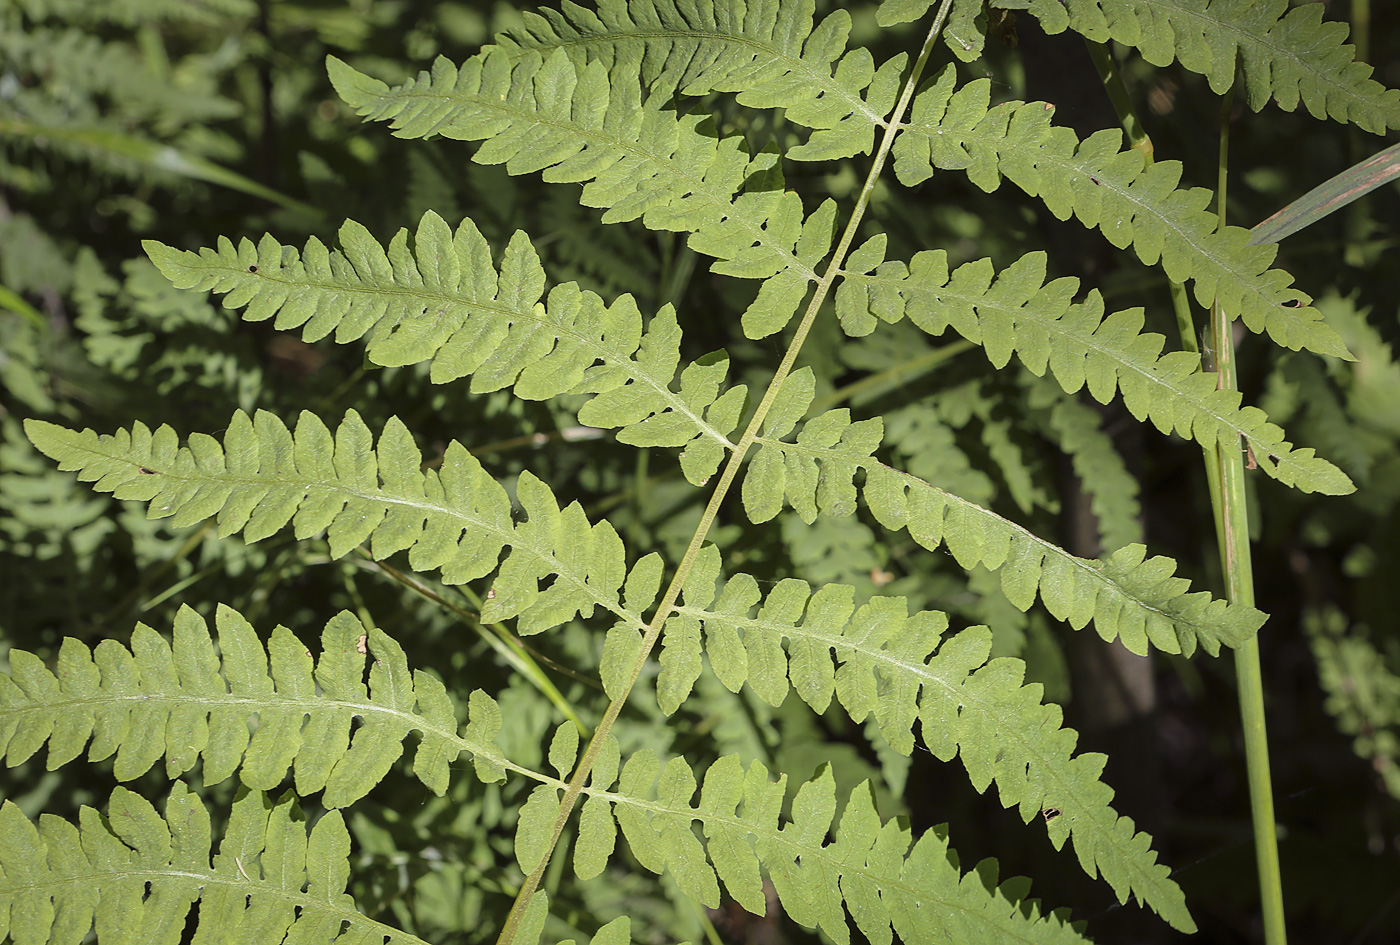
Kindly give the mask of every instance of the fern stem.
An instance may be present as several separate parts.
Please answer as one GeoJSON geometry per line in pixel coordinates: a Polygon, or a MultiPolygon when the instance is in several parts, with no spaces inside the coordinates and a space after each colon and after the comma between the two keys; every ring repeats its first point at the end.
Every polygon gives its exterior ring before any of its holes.
{"type": "Polygon", "coordinates": [[[226,565],[216,562],[206,566],[169,586],[163,590],[151,597],[139,602],[136,607],[136,613],[144,613],[154,608],[202,580],[208,575],[223,570],[226,565]]]}
{"type": "Polygon", "coordinates": [[[150,598],[143,601],[153,584],[190,555],[204,540],[216,524],[211,520],[207,520],[189,534],[178,550],[152,569],[143,573],[138,583],[113,609],[113,613],[126,614],[134,609],[136,613],[142,613],[193,583],[210,570],[212,566],[201,569],[150,598]]]}
{"type": "MultiPolygon", "coordinates": [[[[587,738],[591,731],[578,715],[575,709],[522,644],[501,624],[484,624],[474,615],[453,603],[416,580],[385,563],[374,559],[366,549],[361,547],[356,550],[373,568],[408,589],[450,611],[468,623],[484,641],[533,685],[587,738]]],[[[464,586],[460,590],[475,597],[474,592],[464,586]]],[[[478,597],[474,602],[479,611],[482,602],[478,597]]]]}
{"type": "Polygon", "coordinates": [[[540,884],[562,834],[598,756],[677,603],[684,584],[740,468],[784,382],[792,370],[801,349],[853,243],[862,218],[918,84],[952,4],[952,0],[941,0],[933,21],[888,122],[849,219],[824,274],[818,279],[812,296],[762,400],[730,455],[690,542],[644,634],[640,651],[627,681],[609,705],[577,765],[560,802],[550,840],[538,865],[523,883],[497,941],[497,945],[513,945],[526,910],[540,884]]]}
{"type": "MultiPolygon", "coordinates": [[[[1261,900],[1266,945],[1286,945],[1286,931],[1270,770],[1259,646],[1256,634],[1235,649],[1235,663],[1261,900]]],[[[1205,449],[1205,464],[1228,599],[1233,603],[1253,608],[1255,600],[1244,475],[1244,457],[1237,438],[1235,448],[1223,449],[1219,443],[1205,449]]],[[[1087,45],[1127,136],[1151,164],[1154,153],[1119,71],[1106,48],[1092,42],[1087,45]],[[1137,136],[1148,143],[1140,147],[1137,136]]],[[[1233,338],[1233,318],[1214,303],[1209,314],[1211,349],[1202,368],[1216,372],[1218,389],[1238,389],[1233,338]]],[[[1219,230],[1225,227],[1228,185],[1229,120],[1234,98],[1234,85],[1222,97],[1220,144],[1217,163],[1216,209],[1219,230]]],[[[1172,297],[1183,350],[1199,352],[1189,298],[1184,283],[1171,283],[1172,297]]]]}
{"type": "Polygon", "coordinates": [[[958,340],[906,361],[899,363],[840,388],[825,396],[814,399],[807,411],[807,417],[815,416],[831,408],[860,396],[878,396],[927,373],[940,364],[977,346],[965,340],[958,340]]]}
{"type": "Polygon", "coordinates": [[[696,911],[708,945],[724,945],[713,922],[702,905],[692,900],[692,904],[696,911]]]}
{"type": "Polygon", "coordinates": [[[1127,136],[1129,147],[1143,152],[1149,164],[1153,161],[1154,145],[1138,117],[1117,62],[1107,45],[1086,40],[1086,46],[1127,136]]]}
{"type": "Polygon", "coordinates": [[[340,572],[347,593],[352,603],[357,616],[362,624],[366,627],[377,627],[378,623],[372,616],[355,582],[353,572],[347,568],[340,568],[340,572]]]}
{"type": "Polygon", "coordinates": [[[630,520],[628,524],[629,547],[633,549],[640,547],[643,541],[643,513],[648,504],[649,464],[649,450],[639,449],[635,458],[634,479],[633,485],[629,493],[629,506],[630,520]]]}
{"type": "MultiPolygon", "coordinates": [[[[1286,931],[1271,779],[1261,665],[1258,637],[1254,635],[1234,652],[1242,724],[1266,945],[1286,945],[1286,931]]],[[[1225,448],[1223,444],[1216,448],[1219,490],[1220,551],[1230,600],[1252,607],[1255,599],[1253,579],[1243,451],[1239,448],[1225,448]]],[[[1211,331],[1216,354],[1218,388],[1234,390],[1238,388],[1233,335],[1233,317],[1217,303],[1211,307],[1211,331]]],[[[1217,212],[1220,229],[1226,226],[1229,134],[1234,86],[1222,99],[1217,192],[1217,212]]]]}

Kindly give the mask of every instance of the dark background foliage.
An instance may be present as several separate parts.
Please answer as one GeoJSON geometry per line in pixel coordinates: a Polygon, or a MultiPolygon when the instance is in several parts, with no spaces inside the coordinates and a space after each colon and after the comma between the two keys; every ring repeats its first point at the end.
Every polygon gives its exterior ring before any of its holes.
{"type": "MultiPolygon", "coordinates": [[[[419,578],[447,607],[359,555],[332,562],[324,547],[279,535],[256,545],[146,520],[140,507],[96,495],[32,451],[19,427],[29,416],[107,431],[133,421],[217,433],[234,407],[335,418],[353,406],[373,428],[400,415],[430,457],[458,438],[502,478],[529,469],[634,540],[678,550],[700,512],[670,463],[589,438],[551,407],[428,384],[425,370],[372,368],[352,346],[311,345],[170,288],[138,251],[141,238],[194,249],[217,235],[331,240],[342,219],[355,218],[383,240],[430,208],[452,221],[469,215],[495,246],[519,228],[531,234],[551,275],[611,296],[631,291],[645,312],[676,301],[692,358],[721,347],[756,378],[777,359],[779,341],[746,341],[736,321],[754,288],[708,274],[676,237],[629,225],[603,227],[569,190],[468,163],[464,144],[399,140],[354,118],[330,88],[322,61],[329,52],[386,81],[398,81],[442,54],[459,61],[519,18],[509,3],[424,0],[2,0],[0,10],[0,531],[0,645],[52,655],[63,637],[125,639],[138,620],[167,629],[178,605],[233,604],[265,631],[278,621],[305,635],[346,606],[394,629],[413,663],[433,667],[457,693],[481,686],[496,695],[512,720],[512,755],[524,763],[559,717],[542,693],[503,663],[461,612],[476,609],[472,597],[419,578]]],[[[1252,337],[1240,345],[1244,397],[1346,470],[1360,488],[1342,500],[1301,496],[1261,477],[1253,480],[1259,606],[1272,615],[1262,634],[1287,903],[1296,942],[1390,942],[1400,931],[1400,586],[1400,368],[1395,361],[1399,199],[1390,187],[1286,241],[1280,258],[1358,355],[1353,365],[1283,351],[1252,337]]],[[[1143,662],[1008,604],[985,573],[968,577],[859,517],[758,531],[727,515],[722,530],[752,574],[848,582],[997,628],[997,653],[1022,656],[1080,730],[1083,748],[1106,751],[1119,808],[1155,835],[1209,942],[1257,941],[1248,805],[1229,658],[1143,662]]],[[[803,352],[825,396],[886,419],[891,451],[915,474],[991,507],[1079,554],[1092,556],[1143,537],[1206,587],[1221,587],[1199,449],[1140,426],[1121,408],[1063,396],[1014,366],[994,375],[978,352],[948,341],[938,366],[851,388],[934,349],[911,329],[848,342],[829,318],[803,352]],[[1114,479],[1065,431],[1085,424],[1135,480],[1114,479]]],[[[1115,901],[949,767],[918,751],[911,763],[877,750],[842,716],[748,701],[746,717],[706,713],[702,697],[668,723],[652,710],[631,708],[630,742],[714,755],[740,749],[800,779],[835,757],[846,779],[879,778],[882,814],[907,813],[917,828],[951,821],[964,863],[996,855],[1005,874],[1026,873],[1047,904],[1098,903],[1081,915],[1100,942],[1168,941],[1171,932],[1115,901]]],[[[437,942],[476,941],[493,933],[511,898],[489,878],[510,849],[509,798],[461,778],[442,801],[411,780],[391,777],[354,811],[355,895],[363,910],[437,942]]],[[[957,262],[989,256],[1000,265],[1046,247],[1052,275],[1080,273],[1117,308],[1142,304],[1156,330],[1174,336],[1165,278],[1074,223],[1062,223],[1007,189],[988,196],[960,177],[940,174],[910,193],[888,183],[876,193],[867,229],[889,233],[892,258],[939,246],[957,262]]],[[[1233,120],[1230,221],[1249,226],[1383,144],[1380,138],[1271,107],[1258,114],[1237,106],[1233,120]]],[[[963,77],[990,76],[994,97],[1054,101],[1058,120],[1084,134],[1117,124],[1081,39],[1045,36],[1025,17],[963,77]]],[[[1213,186],[1220,103],[1199,76],[1126,58],[1127,77],[1161,158],[1182,160],[1186,184],[1213,186]]],[[[48,772],[37,759],[0,774],[0,795],[63,815],[110,792],[110,764],[48,772]]],[[[597,630],[577,625],[526,642],[567,701],[593,708],[597,630]]],[[[611,902],[572,903],[584,932],[593,913],[624,911],[684,934],[697,917],[620,875],[611,902]]],[[[1378,3],[1368,36],[1381,83],[1400,87],[1400,8],[1378,3]]],[[[789,165],[810,211],[825,196],[850,197],[864,166],[789,165]]],[[[793,925],[725,910],[710,917],[726,942],[807,941],[793,925]]],[[[790,147],[797,132],[777,117],[717,102],[725,132],[790,147]]],[[[846,4],[877,61],[911,45],[910,30],[878,31],[871,4],[846,4]]],[[[1359,13],[1337,1],[1329,19],[1359,13]]]]}

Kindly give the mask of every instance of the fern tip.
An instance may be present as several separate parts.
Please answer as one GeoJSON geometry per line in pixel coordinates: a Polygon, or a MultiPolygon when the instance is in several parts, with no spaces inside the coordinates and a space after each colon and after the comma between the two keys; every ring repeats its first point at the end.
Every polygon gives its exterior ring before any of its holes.
{"type": "Polygon", "coordinates": [[[389,91],[389,86],[380,80],[363,74],[333,55],[327,55],[326,60],[327,75],[340,98],[353,107],[359,107],[368,97],[382,95],[389,91]]]}

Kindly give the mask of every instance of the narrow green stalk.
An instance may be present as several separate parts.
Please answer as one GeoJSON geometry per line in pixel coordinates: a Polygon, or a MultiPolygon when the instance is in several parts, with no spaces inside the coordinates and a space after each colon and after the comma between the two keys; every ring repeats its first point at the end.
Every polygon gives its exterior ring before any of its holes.
{"type": "Polygon", "coordinates": [[[44,330],[47,326],[47,322],[44,317],[20,295],[7,287],[0,285],[0,311],[8,311],[28,321],[37,329],[44,330]]]}
{"type": "MultiPolygon", "coordinates": [[[[142,613],[193,583],[189,577],[147,599],[152,586],[197,549],[215,525],[214,520],[207,520],[188,535],[178,550],[155,567],[143,573],[137,585],[113,609],[113,613],[126,614],[134,608],[136,613],[142,613]]],[[[207,567],[195,573],[200,577],[211,569],[207,567]]]]}
{"type": "Polygon", "coordinates": [[[628,501],[630,518],[627,530],[630,548],[635,549],[641,546],[643,529],[643,516],[648,503],[649,481],[649,462],[650,452],[646,449],[638,449],[636,456],[633,482],[628,501]]]}
{"type": "Polygon", "coordinates": [[[677,603],[685,581],[748,452],[757,439],[763,423],[784,382],[792,370],[802,346],[848,254],[879,176],[887,160],[894,141],[953,1],[941,0],[937,13],[890,118],[848,222],[787,349],[759,405],[729,457],[692,538],[658,606],[645,630],[641,648],[628,680],[609,705],[577,765],[560,802],[551,838],[538,865],[523,883],[497,941],[497,945],[513,945],[526,910],[540,884],[555,849],[598,756],[677,603]]]}
{"type": "Polygon", "coordinates": [[[1129,147],[1141,151],[1150,165],[1154,158],[1154,145],[1138,117],[1117,62],[1106,45],[1086,40],[1088,50],[1126,134],[1129,147]]]}
{"type": "MultiPolygon", "coordinates": [[[[1103,84],[1123,127],[1129,147],[1141,151],[1148,166],[1154,162],[1155,147],[1138,117],[1118,64],[1108,47],[1102,44],[1086,41],[1086,45],[1103,84]]],[[[1184,350],[1195,352],[1199,350],[1196,341],[1196,330],[1191,312],[1189,295],[1183,283],[1170,282],[1169,286],[1184,350]]]]}
{"type": "MultiPolygon", "coordinates": [[[[1286,934],[1269,761],[1258,639],[1252,638],[1235,650],[1235,659],[1263,918],[1267,945],[1286,945],[1286,934]]],[[[1231,602],[1251,607],[1255,604],[1244,479],[1244,454],[1237,439],[1232,446],[1205,449],[1206,468],[1228,598],[1231,602]]],[[[1117,66],[1106,48],[1089,42],[1089,50],[1130,141],[1152,162],[1154,151],[1133,107],[1117,66]]],[[[1210,347],[1203,355],[1203,369],[1215,371],[1219,389],[1238,389],[1231,315],[1212,305],[1209,325],[1210,347]]],[[[1228,176],[1229,119],[1233,103],[1233,87],[1223,98],[1217,189],[1218,227],[1225,226],[1228,176]]],[[[1185,285],[1172,283],[1172,296],[1183,349],[1200,353],[1185,285]]]]}
{"type": "Polygon", "coordinates": [[[354,580],[353,574],[350,570],[342,568],[340,574],[347,593],[350,598],[356,614],[361,623],[366,627],[377,627],[378,623],[371,614],[354,580]]]}
{"type": "Polygon", "coordinates": [[[808,408],[807,416],[813,416],[860,396],[876,396],[898,388],[916,378],[928,373],[935,367],[963,352],[976,347],[966,340],[957,340],[876,373],[868,375],[825,396],[815,399],[808,408]]]}
{"type": "Polygon", "coordinates": [[[183,592],[209,575],[223,570],[226,565],[222,562],[215,562],[191,574],[185,578],[172,584],[153,596],[139,603],[136,607],[137,613],[144,613],[156,607],[167,600],[183,592]]]}
{"type": "MultiPolygon", "coordinates": [[[[1259,644],[1256,635],[1234,651],[1244,741],[1266,945],[1286,945],[1286,931],[1270,768],[1259,644]]],[[[1237,439],[1231,449],[1222,444],[1216,450],[1219,484],[1218,519],[1222,524],[1219,544],[1229,600],[1252,608],[1255,602],[1244,473],[1244,456],[1237,439]]],[[[1218,389],[1238,390],[1232,316],[1215,303],[1211,312],[1211,330],[1216,356],[1218,389]]],[[[1222,101],[1217,194],[1218,227],[1224,228],[1226,220],[1230,115],[1233,104],[1233,86],[1222,101]]]]}
{"type": "MultiPolygon", "coordinates": [[[[581,720],[574,707],[560,691],[522,644],[501,624],[482,625],[477,615],[465,610],[408,575],[383,562],[373,559],[367,550],[362,547],[356,549],[365,560],[365,567],[370,567],[412,591],[454,613],[474,629],[484,642],[533,685],[586,737],[591,733],[588,726],[581,720]]],[[[475,599],[478,615],[482,603],[470,589],[464,586],[460,589],[475,599]]]]}
{"type": "MultiPolygon", "coordinates": [[[[1350,266],[1359,267],[1376,258],[1376,252],[1367,248],[1365,238],[1371,229],[1369,209],[1370,202],[1357,200],[1347,208],[1346,229],[1347,236],[1343,253],[1346,263],[1350,266]]],[[[1368,62],[1370,57],[1371,12],[1370,0],[1352,0],[1350,13],[1351,29],[1351,41],[1355,47],[1355,59],[1359,62],[1368,62]]],[[[1348,129],[1348,142],[1353,164],[1362,161],[1367,149],[1357,128],[1353,126],[1348,129]]]]}

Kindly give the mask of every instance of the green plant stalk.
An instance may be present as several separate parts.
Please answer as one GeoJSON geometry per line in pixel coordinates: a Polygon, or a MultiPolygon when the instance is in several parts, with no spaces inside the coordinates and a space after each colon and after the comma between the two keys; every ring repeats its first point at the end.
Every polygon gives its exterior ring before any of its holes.
{"type": "Polygon", "coordinates": [[[1129,147],[1141,151],[1149,164],[1153,162],[1155,147],[1138,117],[1117,62],[1106,45],[1086,40],[1086,45],[1103,84],[1126,135],[1129,147]]]}
{"type": "Polygon", "coordinates": [[[32,306],[17,293],[1,284],[0,286],[0,311],[8,311],[28,321],[35,327],[42,330],[46,327],[46,322],[43,316],[32,306]]]}
{"type": "Polygon", "coordinates": [[[941,0],[932,24],[886,127],[849,219],[823,276],[816,283],[816,287],[782,360],[759,405],[729,457],[692,538],[658,606],[644,630],[642,645],[626,684],[611,702],[569,780],[541,861],[523,883],[497,941],[497,945],[514,945],[519,927],[550,862],[555,849],[598,756],[677,603],[685,581],[748,452],[758,438],[761,426],[789,373],[853,243],[858,227],[921,77],[952,4],[952,0],[941,0]]]}
{"type": "MultiPolygon", "coordinates": [[[[143,612],[178,592],[192,583],[188,578],[180,581],[142,602],[155,582],[173,569],[199,546],[214,526],[213,521],[206,521],[186,537],[180,548],[147,573],[143,574],[136,587],[121,599],[114,611],[123,615],[133,608],[139,613],[143,612]]],[[[196,574],[203,575],[211,569],[206,567],[196,574]]]]}
{"type": "MultiPolygon", "coordinates": [[[[1364,245],[1364,238],[1370,228],[1369,206],[1362,202],[1355,202],[1348,208],[1346,225],[1348,238],[1345,245],[1344,258],[1348,265],[1361,266],[1366,264],[1368,253],[1364,245]]],[[[1370,0],[1352,0],[1350,12],[1351,28],[1351,40],[1355,47],[1355,57],[1358,62],[1370,62],[1370,45],[1371,17],[1370,0]]],[[[1361,161],[1364,154],[1364,146],[1357,128],[1348,129],[1349,149],[1353,162],[1361,161]]],[[[1374,259],[1376,255],[1370,254],[1369,258],[1374,259]]]]}
{"type": "MultiPolygon", "coordinates": [[[[1286,933],[1269,760],[1259,647],[1256,635],[1235,650],[1235,661],[1261,900],[1266,945],[1286,945],[1286,933]]],[[[1244,456],[1236,438],[1235,449],[1206,448],[1204,458],[1227,594],[1231,602],[1253,607],[1255,602],[1244,477],[1244,456]]],[[[1109,50],[1100,44],[1088,43],[1089,51],[1132,146],[1142,151],[1149,163],[1153,160],[1153,149],[1109,50]]],[[[1235,390],[1238,386],[1233,339],[1233,318],[1216,304],[1211,307],[1209,328],[1212,348],[1203,367],[1216,372],[1218,388],[1235,390]]],[[[1224,96],[1221,107],[1222,125],[1218,160],[1217,201],[1218,227],[1225,226],[1228,174],[1229,117],[1233,104],[1233,86],[1224,96]]],[[[1172,297],[1183,349],[1200,353],[1185,285],[1172,283],[1172,297]]]]}
{"type": "Polygon", "coordinates": [[[933,368],[958,355],[975,347],[972,343],[965,340],[957,340],[881,371],[869,375],[842,387],[825,396],[813,400],[805,416],[812,417],[841,404],[861,396],[878,396],[897,389],[903,385],[930,372],[933,368]]]}
{"type": "MultiPolygon", "coordinates": [[[[1286,945],[1286,931],[1270,768],[1259,644],[1257,634],[1235,650],[1235,663],[1245,752],[1266,945],[1286,945]]],[[[1236,439],[1234,448],[1217,445],[1218,489],[1213,501],[1217,508],[1218,540],[1229,600],[1252,607],[1255,601],[1244,473],[1244,457],[1236,439]]],[[[1233,317],[1216,303],[1211,307],[1211,330],[1217,365],[1217,386],[1222,389],[1238,390],[1233,334],[1233,317]]],[[[1220,229],[1226,221],[1230,116],[1234,98],[1233,87],[1224,96],[1221,107],[1221,127],[1216,201],[1220,229]]]]}
{"type": "MultiPolygon", "coordinates": [[[[484,642],[533,685],[578,729],[581,736],[588,737],[590,731],[573,706],[516,638],[501,624],[482,625],[476,615],[465,610],[408,575],[381,561],[374,560],[365,548],[361,547],[356,550],[370,567],[401,585],[451,612],[472,627],[484,642]]],[[[463,592],[476,596],[469,588],[462,587],[463,592]]],[[[481,602],[478,598],[474,600],[479,614],[481,602]]]]}

